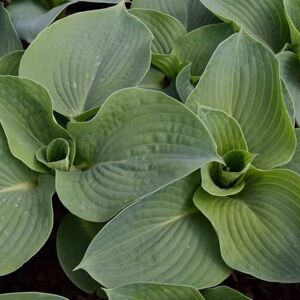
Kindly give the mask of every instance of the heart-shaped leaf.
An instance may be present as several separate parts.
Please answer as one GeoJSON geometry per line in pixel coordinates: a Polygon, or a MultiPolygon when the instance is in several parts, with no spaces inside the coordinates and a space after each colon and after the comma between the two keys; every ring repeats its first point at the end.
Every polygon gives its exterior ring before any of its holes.
{"type": "Polygon", "coordinates": [[[175,45],[171,53],[177,57],[180,62],[191,62],[192,66],[191,72],[193,76],[201,76],[207,64],[218,45],[232,34],[233,34],[233,28],[228,24],[221,23],[223,24],[216,24],[204,26],[189,33],[183,37],[177,40],[175,45]]]}
{"type": "Polygon", "coordinates": [[[132,6],[133,8],[137,8],[154,9],[170,15],[176,18],[182,22],[182,23],[189,31],[204,25],[218,22],[218,19],[208,10],[205,7],[199,0],[134,0],[132,6]]]}
{"type": "Polygon", "coordinates": [[[202,292],[203,296],[204,294],[205,300],[252,300],[241,293],[230,288],[225,286],[219,286],[219,287],[203,290],[202,292]]]}
{"type": "Polygon", "coordinates": [[[57,252],[59,261],[64,271],[70,280],[83,291],[92,294],[101,286],[97,282],[90,277],[85,271],[81,270],[74,271],[74,269],[80,262],[88,246],[94,237],[103,226],[101,223],[91,223],[76,217],[69,213],[62,221],[57,233],[57,252]]]}
{"type": "Polygon", "coordinates": [[[143,299],[148,300],[152,299],[169,300],[205,300],[202,296],[199,291],[191,287],[186,286],[172,285],[159,284],[147,283],[136,283],[123,286],[112,289],[107,289],[105,290],[110,300],[139,300],[143,299]]]}
{"type": "Polygon", "coordinates": [[[67,142],[70,148],[69,159],[69,165],[72,165],[75,154],[75,144],[73,139],[66,130],[57,124],[53,117],[50,97],[46,89],[34,82],[28,79],[10,76],[0,76],[0,120],[6,134],[11,152],[16,157],[24,162],[27,166],[36,171],[41,172],[48,172],[47,167],[36,159],[36,153],[39,149],[49,145],[55,138],[62,138],[67,142]]]}
{"type": "Polygon", "coordinates": [[[77,146],[77,167],[84,171],[64,172],[57,172],[57,190],[61,200],[72,213],[90,221],[105,221],[129,204],[196,170],[209,161],[220,161],[215,150],[215,145],[210,135],[200,119],[182,104],[160,92],[134,88],[130,88],[113,94],[104,104],[94,119],[85,123],[71,123],[68,128],[71,133],[75,138],[77,146]]]}
{"type": "Polygon", "coordinates": [[[219,45],[195,89],[190,96],[186,103],[196,114],[200,106],[206,106],[224,111],[235,118],[241,127],[250,152],[258,155],[253,164],[262,169],[276,167],[284,164],[290,160],[295,150],[296,142],[294,130],[289,118],[283,99],[279,71],[278,61],[274,54],[267,48],[253,39],[243,31],[233,35],[219,45]]]}
{"type": "Polygon", "coordinates": [[[89,110],[100,106],[109,95],[118,90],[127,87],[137,85],[142,79],[149,68],[150,61],[152,34],[143,23],[126,11],[123,2],[111,8],[80,13],[65,18],[57,22],[42,32],[26,51],[21,61],[20,70],[20,75],[35,80],[45,86],[50,92],[54,110],[69,117],[75,117],[89,110]]]}
{"type": "Polygon", "coordinates": [[[11,22],[10,17],[7,11],[4,7],[2,1],[0,4],[0,34],[1,38],[0,49],[0,58],[6,54],[7,54],[14,51],[20,50],[22,49],[22,45],[14,28],[11,22]]]}
{"type": "Polygon", "coordinates": [[[232,22],[246,31],[253,36],[266,44],[276,52],[280,51],[289,39],[289,30],[287,20],[286,20],[284,8],[282,0],[226,0],[228,1],[220,0],[200,0],[209,10],[222,19],[227,22],[232,22]]]}
{"type": "Polygon", "coordinates": [[[129,12],[137,17],[150,29],[154,36],[154,39],[152,45],[152,52],[159,54],[169,54],[174,46],[177,39],[178,39],[186,34],[186,30],[182,23],[175,18],[169,15],[167,15],[155,10],[145,9],[131,9],[129,12]]]}
{"type": "Polygon", "coordinates": [[[12,75],[17,76],[19,71],[19,69],[20,61],[24,52],[25,51],[18,50],[20,51],[15,51],[7,54],[0,58],[0,75],[12,75]]]}
{"type": "Polygon", "coordinates": [[[199,288],[204,288],[217,285],[221,282],[230,274],[230,270],[223,262],[220,256],[217,237],[210,224],[193,204],[192,198],[195,190],[200,182],[199,172],[196,172],[129,207],[117,216],[101,230],[91,243],[79,267],[84,269],[99,282],[108,287],[114,287],[134,282],[149,282],[190,285],[199,288]]]}
{"type": "Polygon", "coordinates": [[[212,223],[219,237],[222,257],[229,266],[239,271],[250,274],[258,278],[269,281],[287,282],[299,282],[300,276],[300,177],[296,173],[286,170],[259,171],[253,168],[245,177],[245,187],[240,194],[229,197],[216,197],[207,193],[200,187],[195,194],[194,201],[196,205],[212,223]]]}
{"type": "Polygon", "coordinates": [[[51,198],[54,191],[54,181],[52,177],[48,175],[40,175],[30,170],[18,160],[12,156],[9,150],[4,132],[1,127],[0,132],[0,275],[6,275],[16,270],[32,257],[44,244],[48,238],[52,229],[53,217],[51,198]]]}

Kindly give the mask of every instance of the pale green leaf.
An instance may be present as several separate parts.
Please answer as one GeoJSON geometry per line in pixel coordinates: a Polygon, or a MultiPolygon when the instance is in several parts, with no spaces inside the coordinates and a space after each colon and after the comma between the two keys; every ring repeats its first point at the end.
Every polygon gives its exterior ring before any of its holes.
{"type": "Polygon", "coordinates": [[[51,100],[46,89],[34,82],[28,79],[10,76],[0,76],[0,120],[6,134],[11,152],[16,157],[24,162],[27,166],[36,171],[43,172],[47,172],[46,166],[36,160],[36,152],[41,148],[49,145],[55,138],[62,138],[68,142],[70,149],[70,165],[72,164],[75,154],[75,144],[73,139],[66,130],[59,126],[54,119],[52,112],[51,100]]]}
{"type": "Polygon", "coordinates": [[[14,51],[20,50],[22,49],[22,45],[14,28],[11,22],[11,21],[10,17],[7,11],[4,7],[2,1],[0,4],[0,35],[1,39],[0,48],[0,58],[6,54],[7,54],[14,51]]]}
{"type": "Polygon", "coordinates": [[[163,300],[205,300],[202,296],[199,291],[198,291],[192,287],[187,286],[171,285],[160,284],[148,283],[136,283],[118,287],[113,289],[109,289],[105,290],[110,300],[152,300],[156,299],[163,300]]]}
{"type": "Polygon", "coordinates": [[[236,119],[241,127],[250,152],[258,155],[253,164],[261,168],[271,168],[282,165],[290,160],[294,152],[296,144],[295,134],[283,101],[278,62],[274,54],[260,43],[254,40],[243,31],[233,35],[218,46],[199,82],[187,101],[187,106],[196,112],[202,105],[224,111],[236,119]]]}
{"type": "Polygon", "coordinates": [[[293,157],[290,162],[286,165],[283,166],[283,168],[291,169],[299,174],[300,174],[300,129],[298,128],[295,129],[297,140],[297,146],[296,151],[293,157]]]}
{"type": "Polygon", "coordinates": [[[182,102],[185,103],[189,95],[190,95],[194,88],[193,84],[192,84],[190,79],[191,77],[191,68],[192,68],[191,64],[188,64],[188,65],[181,69],[176,78],[176,89],[179,95],[182,102]]]}
{"type": "Polygon", "coordinates": [[[222,19],[227,22],[232,22],[238,26],[242,26],[244,30],[270,47],[276,52],[280,51],[289,39],[289,30],[287,21],[285,15],[283,0],[226,0],[228,1],[221,0],[200,0],[209,10],[222,19]]]}
{"type": "Polygon", "coordinates": [[[150,282],[189,285],[199,288],[204,288],[217,285],[221,282],[230,274],[230,270],[222,261],[219,250],[218,239],[209,222],[197,209],[193,204],[192,198],[195,190],[199,185],[200,181],[199,171],[189,176],[130,206],[106,225],[92,241],[79,267],[89,272],[92,277],[107,287],[114,287],[134,282],[150,282]]]}
{"type": "Polygon", "coordinates": [[[297,55],[292,52],[288,51],[279,54],[278,57],[280,64],[280,73],[281,77],[285,84],[293,100],[294,104],[295,111],[295,115],[297,123],[300,123],[300,83],[299,79],[300,73],[300,62],[298,59],[297,55]]]}
{"type": "Polygon", "coordinates": [[[219,287],[203,290],[202,292],[203,296],[204,294],[205,300],[252,300],[249,298],[237,291],[225,286],[219,286],[219,287]]]}
{"type": "Polygon", "coordinates": [[[162,91],[169,85],[168,80],[165,79],[166,75],[160,70],[152,66],[151,66],[149,70],[146,74],[144,78],[140,84],[139,87],[147,89],[152,89],[162,91]]]}
{"type": "Polygon", "coordinates": [[[20,70],[20,75],[35,80],[43,85],[48,89],[52,99],[54,110],[67,116],[75,117],[93,108],[100,106],[109,95],[118,90],[126,87],[135,86],[142,80],[150,65],[150,59],[152,35],[145,25],[125,10],[124,2],[111,8],[79,13],[65,18],[55,23],[41,33],[28,48],[21,61],[20,70]]]}
{"type": "Polygon", "coordinates": [[[110,3],[117,3],[122,0],[93,0],[79,1],[75,0],[71,1],[63,1],[67,3],[64,3],[49,10],[47,10],[39,1],[31,0],[14,0],[8,8],[13,23],[20,38],[30,43],[31,43],[38,34],[39,33],[48,26],[70,5],[80,2],[110,3]]]}
{"type": "Polygon", "coordinates": [[[84,171],[64,172],[57,172],[57,180],[56,187],[61,200],[72,213],[90,221],[106,221],[127,205],[190,173],[210,161],[219,161],[212,138],[199,118],[178,101],[160,92],[135,88],[130,88],[113,94],[104,104],[94,119],[85,123],[71,123],[68,128],[75,139],[77,144],[77,168],[81,167],[84,171]]]}
{"type": "Polygon", "coordinates": [[[34,292],[26,292],[22,293],[16,293],[4,294],[0,294],[0,299],[3,300],[46,300],[68,300],[67,298],[55,295],[42,293],[34,292]]]}
{"type": "Polygon", "coordinates": [[[156,53],[152,54],[152,65],[160,70],[171,80],[175,79],[180,71],[182,67],[181,63],[175,55],[165,54],[154,54],[156,53]]]}
{"type": "Polygon", "coordinates": [[[215,197],[205,192],[202,188],[198,189],[194,197],[194,201],[197,206],[212,223],[219,237],[222,257],[228,265],[234,269],[254,276],[263,280],[287,283],[299,282],[300,277],[300,177],[296,173],[286,170],[259,171],[253,168],[245,178],[245,187],[240,194],[230,197],[215,197]]]}
{"type": "Polygon", "coordinates": [[[140,19],[151,31],[154,36],[154,39],[152,43],[152,52],[159,54],[169,54],[174,46],[177,39],[178,39],[186,34],[186,30],[182,23],[175,18],[171,16],[167,15],[155,10],[145,9],[130,9],[129,12],[140,19]]]}
{"type": "Polygon", "coordinates": [[[286,83],[282,80],[281,81],[283,97],[285,103],[286,109],[289,115],[290,120],[293,126],[294,126],[296,122],[295,113],[295,107],[294,102],[292,98],[291,93],[287,87],[286,83]]]}
{"type": "Polygon", "coordinates": [[[204,25],[218,22],[218,19],[211,13],[205,7],[199,0],[134,0],[132,6],[133,8],[137,8],[154,9],[170,15],[180,20],[189,31],[204,25]]]}
{"type": "Polygon", "coordinates": [[[18,160],[12,156],[9,150],[4,132],[1,127],[0,132],[0,237],[0,275],[6,275],[16,270],[20,267],[39,251],[48,238],[52,229],[53,219],[53,213],[51,199],[54,189],[54,181],[52,177],[48,175],[40,175],[30,170],[18,160]]]}
{"type": "Polygon", "coordinates": [[[286,17],[289,25],[291,38],[292,44],[296,44],[296,50],[299,46],[298,45],[300,42],[300,19],[299,15],[300,11],[300,4],[299,0],[283,0],[284,5],[286,14],[286,17]]]}
{"type": "Polygon", "coordinates": [[[12,75],[17,76],[19,71],[19,69],[20,61],[24,52],[19,50],[20,51],[15,51],[7,54],[0,58],[0,75],[12,75]]]}
{"type": "Polygon", "coordinates": [[[231,26],[228,24],[221,23],[223,24],[216,24],[204,26],[189,33],[182,38],[178,39],[171,53],[177,57],[181,63],[186,62],[191,62],[192,66],[191,72],[193,76],[201,76],[207,64],[218,45],[224,40],[230,36],[234,32],[231,26]]]}
{"type": "Polygon", "coordinates": [[[80,262],[88,246],[94,237],[102,227],[103,225],[99,223],[91,223],[76,217],[70,214],[67,214],[62,221],[57,233],[57,252],[59,261],[64,271],[71,281],[82,290],[87,293],[94,293],[100,286],[97,282],[92,279],[85,271],[81,270],[74,271],[74,269],[80,262]]]}

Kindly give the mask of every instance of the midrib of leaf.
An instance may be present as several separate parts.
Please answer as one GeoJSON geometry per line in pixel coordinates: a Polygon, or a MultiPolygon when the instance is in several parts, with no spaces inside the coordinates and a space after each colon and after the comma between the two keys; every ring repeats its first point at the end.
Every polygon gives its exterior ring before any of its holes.
{"type": "Polygon", "coordinates": [[[0,189],[0,193],[4,193],[17,191],[24,190],[28,190],[32,189],[37,186],[37,182],[35,181],[27,181],[29,182],[24,182],[20,183],[7,187],[0,189]]]}

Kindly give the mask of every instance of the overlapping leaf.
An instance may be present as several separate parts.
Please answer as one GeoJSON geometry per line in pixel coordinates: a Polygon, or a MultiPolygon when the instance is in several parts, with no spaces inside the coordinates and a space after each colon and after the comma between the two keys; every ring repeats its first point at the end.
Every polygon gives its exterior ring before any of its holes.
{"type": "Polygon", "coordinates": [[[155,284],[149,283],[138,283],[132,284],[112,289],[105,290],[110,300],[141,300],[139,299],[150,300],[156,299],[165,300],[205,300],[200,293],[195,289],[191,287],[174,285],[155,284]]]}
{"type": "Polygon", "coordinates": [[[205,300],[250,300],[250,299],[239,292],[225,286],[221,286],[219,287],[213,288],[202,291],[203,296],[204,294],[205,300]]]}
{"type": "Polygon", "coordinates": [[[297,147],[294,155],[290,162],[286,165],[282,167],[289,169],[290,169],[300,174],[300,129],[298,128],[296,129],[295,129],[297,140],[297,147]]]}
{"type": "Polygon", "coordinates": [[[73,213],[85,219],[93,221],[104,221],[110,218],[121,209],[130,203],[145,196],[201,167],[205,163],[219,159],[215,151],[215,145],[203,123],[189,110],[179,102],[159,92],[133,88],[114,93],[102,107],[94,119],[85,123],[76,123],[70,124],[69,129],[77,144],[78,156],[76,164],[84,171],[64,172],[57,172],[57,190],[61,200],[73,213]]]}
{"type": "MultiPolygon", "coordinates": [[[[32,169],[41,172],[47,172],[47,167],[36,159],[36,152],[41,148],[49,145],[55,138],[62,138],[68,144],[70,153],[69,156],[69,164],[71,165],[74,159],[75,153],[75,146],[73,138],[69,135],[67,131],[57,124],[52,113],[51,100],[48,93],[43,87],[28,79],[10,76],[0,76],[0,121],[5,131],[10,149],[14,156],[21,160],[32,169]]],[[[58,158],[61,158],[59,153],[58,158]]]]}
{"type": "Polygon", "coordinates": [[[287,20],[286,20],[284,8],[282,0],[226,0],[228,1],[220,0],[200,0],[207,8],[226,22],[233,22],[255,37],[269,46],[276,52],[280,51],[289,39],[289,30],[287,20]]]}
{"type": "Polygon", "coordinates": [[[133,282],[154,282],[161,283],[191,285],[198,288],[203,288],[213,286],[221,282],[229,275],[230,271],[220,258],[218,240],[210,224],[197,209],[193,204],[192,199],[195,190],[200,182],[199,172],[196,172],[129,207],[104,227],[91,243],[79,267],[87,271],[98,281],[108,287],[114,287],[133,282]]]}
{"type": "Polygon", "coordinates": [[[12,75],[17,76],[18,74],[19,69],[20,61],[24,52],[25,51],[18,50],[20,51],[15,51],[7,54],[0,58],[0,75],[12,75]]]}
{"type": "Polygon", "coordinates": [[[152,36],[151,32],[138,19],[127,12],[123,3],[110,8],[72,15],[57,22],[42,32],[39,36],[30,46],[23,56],[20,67],[20,75],[35,80],[43,85],[49,90],[53,103],[54,110],[69,117],[75,117],[91,109],[100,106],[109,95],[118,90],[127,87],[136,85],[142,80],[150,65],[150,51],[152,36]]]}
{"type": "Polygon", "coordinates": [[[22,45],[14,28],[11,22],[10,17],[6,9],[4,8],[3,3],[0,3],[0,34],[1,38],[0,51],[0,58],[6,54],[17,50],[21,50],[22,49],[22,45]]]}
{"type": "Polygon", "coordinates": [[[0,299],[3,300],[67,300],[69,299],[59,296],[50,294],[29,292],[24,292],[26,293],[18,293],[4,294],[0,294],[0,299]]]}
{"type": "Polygon", "coordinates": [[[4,132],[1,127],[0,134],[0,275],[5,275],[16,270],[32,257],[43,245],[46,241],[52,229],[53,217],[51,198],[54,191],[54,181],[52,177],[48,175],[40,175],[30,170],[18,160],[12,156],[9,150],[4,132]]]}
{"type": "Polygon", "coordinates": [[[279,73],[278,61],[272,52],[261,44],[254,40],[243,31],[231,36],[219,46],[210,61],[197,86],[187,101],[187,106],[197,113],[200,106],[206,106],[224,111],[235,118],[241,127],[251,153],[258,154],[253,164],[261,168],[271,168],[282,165],[290,160],[295,150],[296,142],[294,131],[284,104],[279,73]]]}
{"type": "Polygon", "coordinates": [[[300,237],[300,177],[296,173],[286,170],[260,171],[253,169],[245,177],[245,187],[240,194],[230,197],[215,197],[205,192],[202,188],[198,189],[194,197],[194,201],[197,206],[213,224],[219,238],[222,256],[227,264],[234,269],[250,274],[258,278],[269,281],[290,282],[300,282],[300,261],[299,257],[300,237]]]}
{"type": "Polygon", "coordinates": [[[92,279],[85,271],[81,270],[74,271],[74,269],[80,262],[88,246],[91,241],[101,228],[103,224],[88,222],[69,214],[62,221],[57,233],[57,251],[59,260],[62,267],[66,274],[74,284],[87,293],[94,293],[100,286],[97,282],[92,279]]]}

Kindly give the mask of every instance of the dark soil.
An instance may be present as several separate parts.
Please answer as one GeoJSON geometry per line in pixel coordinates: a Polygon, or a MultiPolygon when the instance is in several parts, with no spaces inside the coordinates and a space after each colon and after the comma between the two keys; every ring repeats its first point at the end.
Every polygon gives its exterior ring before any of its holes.
{"type": "MultiPolygon", "coordinates": [[[[56,248],[55,241],[57,229],[60,222],[63,217],[68,211],[62,206],[57,198],[54,199],[55,218],[55,222],[51,237],[39,253],[21,268],[12,274],[6,276],[0,277],[0,293],[31,291],[44,292],[58,294],[72,300],[87,300],[100,299],[93,295],[87,295],[74,286],[65,275],[59,264],[56,253],[56,248]]],[[[270,283],[259,280],[247,275],[236,272],[224,283],[244,293],[255,300],[300,300],[300,284],[280,284],[270,283]]]]}

